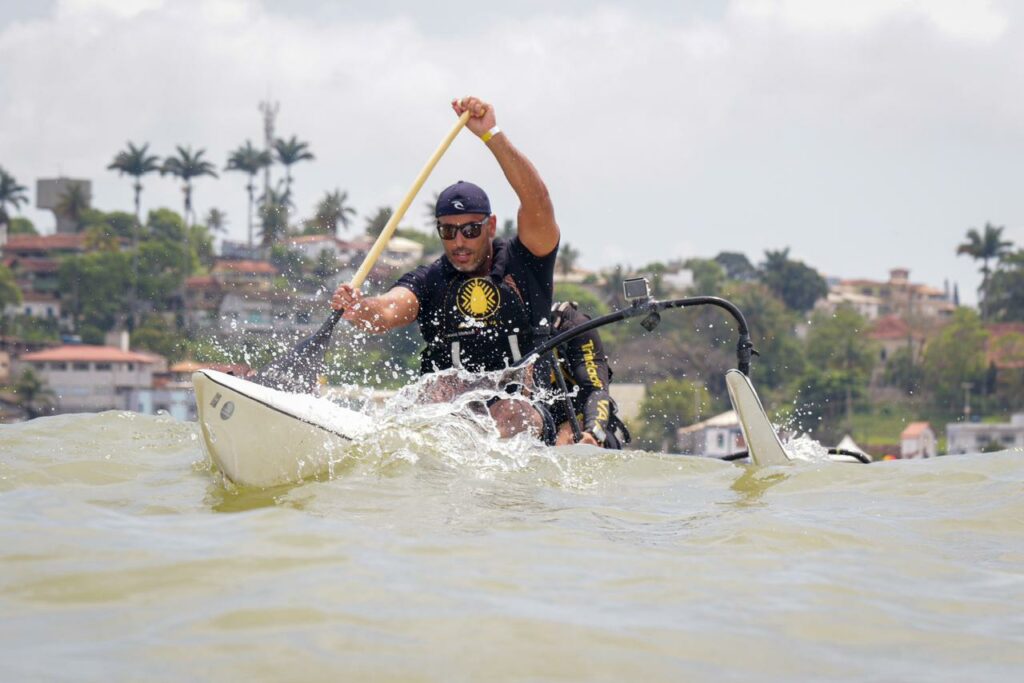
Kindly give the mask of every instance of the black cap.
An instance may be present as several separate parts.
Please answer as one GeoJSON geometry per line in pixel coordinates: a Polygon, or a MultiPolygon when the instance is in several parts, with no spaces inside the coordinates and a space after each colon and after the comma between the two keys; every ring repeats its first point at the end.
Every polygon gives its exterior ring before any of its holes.
{"type": "Polygon", "coordinates": [[[448,187],[440,193],[435,208],[435,217],[463,214],[479,214],[490,215],[491,211],[489,200],[485,192],[475,184],[460,180],[456,183],[448,187]]]}

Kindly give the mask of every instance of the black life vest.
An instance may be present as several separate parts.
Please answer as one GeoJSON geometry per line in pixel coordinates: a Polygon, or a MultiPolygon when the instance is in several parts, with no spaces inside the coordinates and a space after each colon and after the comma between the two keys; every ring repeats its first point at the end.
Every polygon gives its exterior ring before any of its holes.
{"type": "Polygon", "coordinates": [[[427,373],[459,366],[471,372],[500,370],[516,362],[531,351],[538,341],[537,309],[546,320],[550,304],[550,293],[542,292],[521,263],[513,257],[510,243],[496,238],[493,244],[492,271],[486,276],[472,276],[458,271],[443,257],[432,265],[427,275],[428,300],[420,302],[420,327],[426,346],[421,355],[421,373],[427,373]]]}

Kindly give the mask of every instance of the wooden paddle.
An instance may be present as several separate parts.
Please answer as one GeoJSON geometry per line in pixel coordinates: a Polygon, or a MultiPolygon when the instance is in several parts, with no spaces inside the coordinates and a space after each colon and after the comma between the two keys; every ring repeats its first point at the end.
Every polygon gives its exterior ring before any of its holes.
{"type": "MultiPolygon", "coordinates": [[[[300,342],[285,355],[269,363],[248,379],[263,385],[295,393],[308,393],[314,391],[325,368],[324,358],[333,329],[343,315],[344,310],[336,310],[328,320],[311,336],[300,342]]],[[[383,229],[350,282],[353,289],[358,290],[364,282],[417,194],[437,164],[468,120],[469,111],[462,114],[456,123],[443,139],[416,178],[412,186],[383,229]]]]}

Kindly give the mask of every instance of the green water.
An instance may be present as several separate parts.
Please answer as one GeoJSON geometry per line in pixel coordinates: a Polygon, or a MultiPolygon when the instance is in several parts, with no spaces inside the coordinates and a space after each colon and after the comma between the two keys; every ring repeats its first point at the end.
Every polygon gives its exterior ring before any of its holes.
{"type": "Polygon", "coordinates": [[[60,416],[0,428],[0,681],[368,680],[381,681],[748,681],[1024,681],[1024,453],[1007,452],[865,466],[821,463],[760,470],[717,461],[643,453],[608,454],[584,447],[514,454],[469,452],[473,444],[396,458],[383,451],[349,463],[335,479],[271,491],[226,489],[206,463],[196,425],[124,413],[60,416]]]}

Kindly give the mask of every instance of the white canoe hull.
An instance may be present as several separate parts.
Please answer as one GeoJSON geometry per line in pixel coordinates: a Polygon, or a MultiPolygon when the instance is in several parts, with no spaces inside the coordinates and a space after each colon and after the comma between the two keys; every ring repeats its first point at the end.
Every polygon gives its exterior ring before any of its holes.
{"type": "Polygon", "coordinates": [[[243,486],[268,487],[292,483],[322,475],[345,454],[354,440],[372,428],[368,416],[311,396],[296,395],[274,390],[230,375],[210,370],[200,370],[192,375],[204,448],[215,465],[230,481],[243,486]]]}

